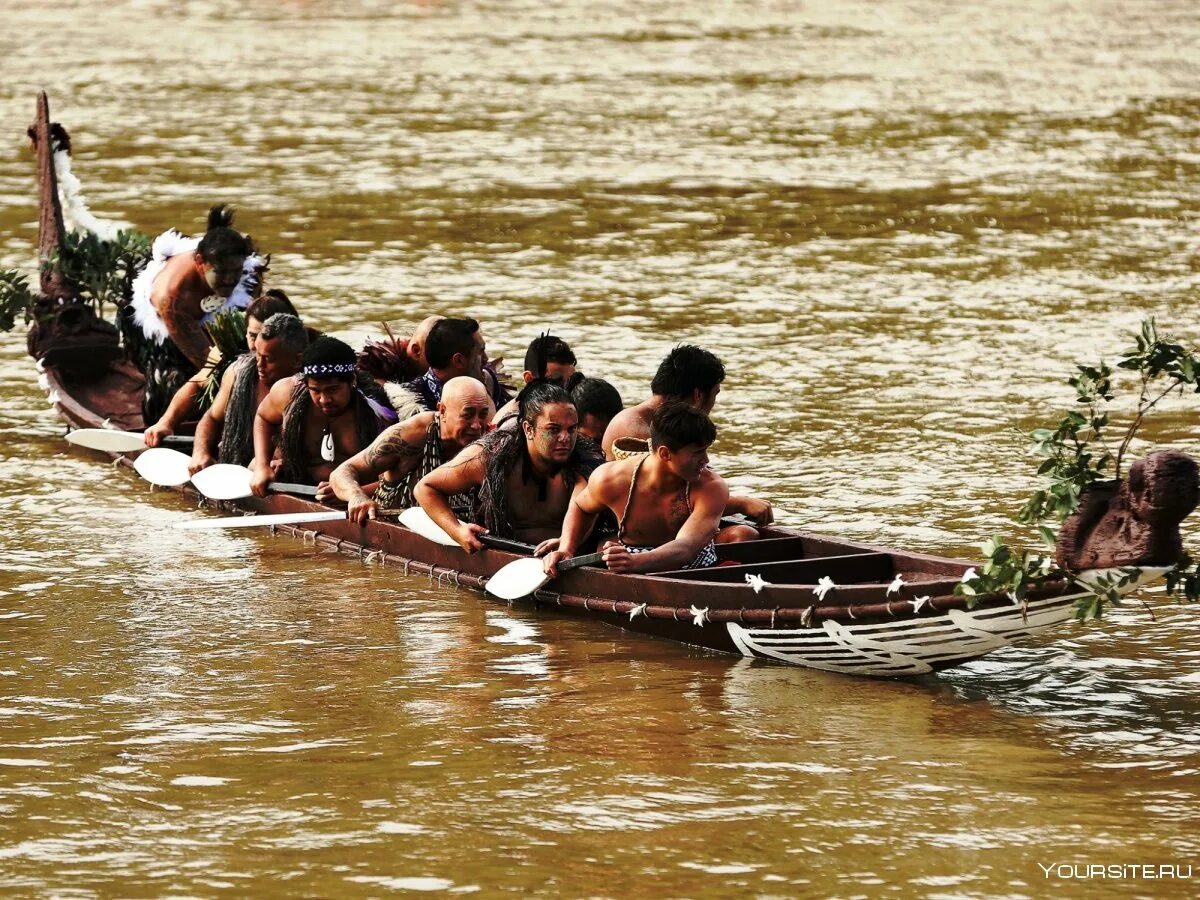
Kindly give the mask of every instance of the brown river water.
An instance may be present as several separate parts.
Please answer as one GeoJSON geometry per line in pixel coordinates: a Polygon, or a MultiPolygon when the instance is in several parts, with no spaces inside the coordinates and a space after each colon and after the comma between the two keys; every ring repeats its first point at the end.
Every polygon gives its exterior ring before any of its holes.
{"type": "MultiPolygon", "coordinates": [[[[353,341],[435,311],[478,316],[491,347],[518,363],[528,339],[547,326],[570,340],[585,371],[610,378],[630,402],[644,395],[657,359],[682,339],[717,350],[731,373],[718,405],[715,465],[739,487],[774,499],[782,522],[852,538],[971,558],[988,535],[1028,536],[1009,520],[1036,483],[1020,434],[1069,405],[1072,364],[1115,357],[1145,314],[1195,344],[1200,155],[1200,22],[1193,0],[725,2],[345,2],[6,1],[0,9],[0,264],[34,270],[35,182],[23,134],[41,87],[76,143],[75,167],[94,211],[151,232],[200,229],[209,203],[227,200],[273,262],[272,275],[313,323],[353,341]]],[[[861,680],[716,656],[436,585],[261,534],[182,536],[169,528],[189,504],[64,443],[16,332],[0,340],[0,893],[42,897],[380,896],[422,891],[579,897],[1194,895],[1200,879],[1200,610],[1164,602],[1160,593],[934,678],[897,682],[861,680]],[[1082,878],[1088,865],[1176,866],[1162,878],[1082,878]]],[[[1146,439],[1200,453],[1196,397],[1166,405],[1146,439]]]]}

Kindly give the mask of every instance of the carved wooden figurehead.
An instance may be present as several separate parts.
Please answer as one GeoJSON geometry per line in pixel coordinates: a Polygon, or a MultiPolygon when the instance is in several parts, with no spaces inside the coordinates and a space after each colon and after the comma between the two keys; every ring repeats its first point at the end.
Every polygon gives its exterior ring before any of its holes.
{"type": "Polygon", "coordinates": [[[1086,569],[1142,565],[1172,565],[1179,559],[1183,549],[1178,525],[1200,503],[1200,468],[1192,458],[1177,450],[1154,451],[1132,466],[1127,480],[1093,483],[1082,493],[1078,509],[1063,523],[1056,546],[1056,561],[1061,568],[1076,572],[1086,569]]]}
{"type": "Polygon", "coordinates": [[[46,298],[57,300],[73,299],[78,296],[78,290],[57,267],[45,265],[58,254],[65,235],[64,218],[58,192],[57,178],[53,158],[56,144],[69,149],[69,138],[65,130],[57,123],[51,123],[46,92],[39,92],[35,120],[27,131],[36,151],[39,188],[39,261],[42,265],[40,292],[46,298]]]}

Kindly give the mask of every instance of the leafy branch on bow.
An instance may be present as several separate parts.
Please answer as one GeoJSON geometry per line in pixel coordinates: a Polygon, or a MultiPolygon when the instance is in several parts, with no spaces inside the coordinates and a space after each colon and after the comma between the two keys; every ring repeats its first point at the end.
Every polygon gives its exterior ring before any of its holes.
{"type": "MultiPolygon", "coordinates": [[[[1170,394],[1200,393],[1200,357],[1180,344],[1160,335],[1154,317],[1142,322],[1133,347],[1124,350],[1116,369],[1137,373],[1139,383],[1138,400],[1133,418],[1119,437],[1115,453],[1109,439],[1109,406],[1115,395],[1114,370],[1102,362],[1095,366],[1079,365],[1069,383],[1076,393],[1076,408],[1066,411],[1054,427],[1035,429],[1028,436],[1035,454],[1042,459],[1036,471],[1049,485],[1035,492],[1021,509],[1016,521],[1035,527],[1047,548],[1054,549],[1058,531],[1046,523],[1061,523],[1077,509],[1082,492],[1092,483],[1120,478],[1127,451],[1149,412],[1170,394]]],[[[1023,604],[1028,592],[1052,580],[1072,577],[1055,566],[1052,553],[1044,556],[1029,550],[1018,553],[995,537],[980,546],[985,558],[978,574],[972,570],[954,590],[972,606],[981,594],[1004,593],[1023,604]]],[[[1075,601],[1077,619],[1100,618],[1106,603],[1119,605],[1121,593],[1137,576],[1136,568],[1129,567],[1094,580],[1087,587],[1091,592],[1075,601]]],[[[1200,570],[1186,554],[1166,576],[1168,593],[1192,602],[1200,600],[1200,570]]]]}

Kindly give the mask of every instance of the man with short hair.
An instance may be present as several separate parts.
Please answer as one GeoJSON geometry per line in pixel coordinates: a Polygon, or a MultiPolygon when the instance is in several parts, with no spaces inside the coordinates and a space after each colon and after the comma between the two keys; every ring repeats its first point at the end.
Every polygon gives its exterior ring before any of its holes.
{"type": "MultiPolygon", "coordinates": [[[[348,502],[347,517],[362,526],[375,517],[378,509],[403,509],[416,505],[413,492],[420,479],[454,457],[466,447],[485,435],[491,404],[483,384],[474,378],[460,376],[445,383],[437,412],[425,412],[389,427],[367,448],[338,466],[330,477],[330,486],[338,498],[348,502]],[[361,486],[377,479],[381,481],[372,498],[368,497],[361,486]]],[[[451,498],[452,507],[469,507],[470,497],[451,498]]]]}
{"type": "Polygon", "coordinates": [[[494,372],[485,368],[487,361],[485,340],[478,322],[472,318],[441,318],[433,324],[423,352],[430,366],[425,374],[404,384],[402,396],[396,396],[396,408],[402,420],[423,411],[436,410],[444,384],[452,378],[463,376],[475,378],[484,384],[494,405],[499,408],[507,402],[508,396],[494,372]]]}
{"type": "Polygon", "coordinates": [[[202,417],[197,427],[189,471],[193,474],[217,462],[245,466],[254,459],[253,428],[258,407],[278,381],[295,375],[299,370],[303,354],[308,343],[307,331],[299,317],[277,312],[255,331],[254,352],[238,357],[224,372],[219,390],[211,408],[202,417]]]}
{"type": "Polygon", "coordinates": [[[586,475],[593,466],[589,451],[600,457],[590,442],[577,441],[578,417],[567,392],[557,385],[537,381],[520,393],[517,429],[497,429],[464,450],[459,456],[422,478],[413,493],[421,506],[466,552],[481,549],[480,532],[535,543],[559,534],[572,494],[586,485],[586,475]],[[451,497],[473,492],[477,496],[470,522],[460,521],[451,509],[451,497]]]}
{"type": "MultiPolygon", "coordinates": [[[[235,361],[224,359],[219,348],[214,346],[210,351],[204,367],[177,390],[169,405],[157,422],[145,429],[144,438],[147,447],[160,446],[164,438],[173,434],[183,422],[204,412],[202,402],[212,380],[222,378],[227,370],[235,361]]],[[[245,331],[246,349],[252,358],[256,341],[265,321],[277,312],[298,315],[290,300],[282,290],[270,289],[250,303],[245,312],[245,331]]]]}
{"type": "Polygon", "coordinates": [[[266,496],[269,484],[276,476],[285,481],[318,485],[318,500],[332,495],[325,481],[336,466],[368,446],[396,416],[379,384],[358,369],[355,351],[340,340],[325,335],[309,344],[302,358],[300,375],[277,381],[259,407],[254,422],[254,457],[251,487],[256,496],[266,496]],[[272,453],[278,436],[278,467],[272,465],[272,453]]]}
{"type": "Polygon", "coordinates": [[[615,387],[605,380],[591,377],[581,377],[576,376],[566,384],[579,416],[579,428],[581,434],[590,438],[599,446],[609,424],[624,408],[622,399],[615,387]]]}
{"type": "Polygon", "coordinates": [[[558,541],[547,541],[538,547],[538,554],[545,553],[545,571],[555,576],[557,562],[577,555],[600,513],[608,509],[618,520],[617,538],[603,547],[605,564],[614,572],[655,572],[711,566],[717,562],[714,541],[730,493],[723,479],[708,467],[708,448],[716,438],[716,428],[703,410],[678,399],[663,404],[656,409],[651,420],[649,453],[603,464],[592,473],[585,488],[574,495],[558,541]]]}
{"type": "MultiPolygon", "coordinates": [[[[726,373],[723,364],[716,355],[695,345],[678,345],[660,363],[651,385],[652,394],[649,399],[616,415],[609,424],[601,442],[606,458],[614,459],[613,445],[619,438],[630,438],[642,441],[650,437],[650,424],[655,411],[668,402],[682,401],[707,414],[711,413],[726,373]]],[[[761,526],[773,523],[773,509],[768,501],[738,495],[731,497],[726,513],[745,515],[761,526]]],[[[759,535],[752,527],[737,525],[722,530],[718,543],[756,539],[759,535]]]]}
{"type": "MultiPolygon", "coordinates": [[[[575,375],[577,361],[575,355],[566,342],[558,337],[544,332],[531,342],[525,355],[522,379],[524,385],[528,385],[537,378],[556,383],[566,387],[569,380],[575,375]]],[[[514,398],[497,411],[495,418],[497,423],[516,413],[516,403],[514,398]]]]}
{"type": "Polygon", "coordinates": [[[712,411],[726,374],[723,364],[716,355],[697,346],[684,344],[674,348],[661,362],[651,384],[652,397],[635,406],[624,410],[611,420],[602,439],[602,448],[607,458],[613,459],[612,446],[617,438],[634,438],[643,440],[649,437],[651,420],[655,411],[667,402],[684,401],[707,414],[712,411]]]}

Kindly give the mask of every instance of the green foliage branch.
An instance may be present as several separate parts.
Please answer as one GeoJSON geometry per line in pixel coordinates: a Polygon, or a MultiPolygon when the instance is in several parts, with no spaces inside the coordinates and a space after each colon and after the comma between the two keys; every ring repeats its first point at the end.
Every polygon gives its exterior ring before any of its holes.
{"type": "MultiPolygon", "coordinates": [[[[1154,318],[1143,320],[1133,346],[1123,351],[1116,369],[1137,374],[1140,389],[1135,413],[1114,447],[1110,441],[1110,405],[1115,395],[1114,378],[1118,373],[1102,362],[1095,366],[1079,365],[1069,383],[1076,393],[1075,409],[1067,410],[1055,426],[1033,430],[1028,436],[1035,454],[1042,459],[1036,472],[1049,483],[1030,497],[1017,516],[1017,521],[1035,527],[1047,550],[1017,552],[995,536],[980,546],[985,558],[978,572],[970,570],[955,590],[972,608],[980,595],[1006,593],[1014,602],[1024,604],[1029,593],[1048,582],[1072,577],[1055,565],[1053,551],[1058,531],[1047,523],[1061,524],[1078,506],[1082,491],[1094,482],[1120,478],[1127,451],[1150,410],[1172,393],[1200,393],[1200,357],[1180,344],[1160,335],[1154,318]]],[[[1086,585],[1088,593],[1075,600],[1075,614],[1078,619],[1101,618],[1106,604],[1120,605],[1121,592],[1141,574],[1136,567],[1126,567],[1100,577],[1086,585]]],[[[1166,575],[1167,593],[1191,602],[1200,601],[1200,569],[1187,553],[1166,575]]]]}
{"type": "MultiPolygon", "coordinates": [[[[129,293],[138,267],[149,255],[150,240],[146,234],[135,230],[122,230],[113,241],[104,241],[91,232],[68,232],[61,245],[51,258],[43,262],[42,270],[57,269],[71,282],[78,287],[80,299],[92,306],[101,315],[106,303],[116,303],[129,293]]],[[[0,331],[10,331],[15,325],[19,313],[24,313],[23,320],[28,322],[39,296],[30,289],[28,279],[15,269],[2,269],[0,273],[0,331]]]]}

